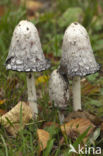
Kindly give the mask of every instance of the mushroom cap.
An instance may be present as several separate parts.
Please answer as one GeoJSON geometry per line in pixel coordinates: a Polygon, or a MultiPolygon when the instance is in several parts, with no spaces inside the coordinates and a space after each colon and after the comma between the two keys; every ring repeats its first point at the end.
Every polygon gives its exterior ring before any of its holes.
{"type": "Polygon", "coordinates": [[[69,90],[68,85],[69,87],[68,80],[68,79],[62,75],[60,74],[58,70],[54,70],[51,75],[49,82],[49,94],[51,101],[55,102],[54,103],[54,107],[55,106],[59,108],[64,109],[67,107],[69,98],[69,90]]]}
{"type": "Polygon", "coordinates": [[[13,33],[13,37],[12,38],[10,47],[8,56],[6,60],[6,69],[9,70],[22,71],[26,72],[35,71],[42,71],[49,68],[50,67],[50,63],[45,59],[41,45],[40,40],[37,29],[36,28],[33,23],[30,22],[25,20],[23,20],[19,22],[19,23],[16,27],[13,33]]]}
{"type": "Polygon", "coordinates": [[[76,22],[74,23],[73,23],[66,29],[63,40],[62,51],[62,56],[60,64],[60,68],[59,70],[61,74],[67,74],[69,77],[80,76],[82,77],[83,76],[97,72],[100,68],[99,64],[97,64],[95,58],[93,54],[93,52],[90,41],[88,34],[86,30],[83,26],[76,22]]]}

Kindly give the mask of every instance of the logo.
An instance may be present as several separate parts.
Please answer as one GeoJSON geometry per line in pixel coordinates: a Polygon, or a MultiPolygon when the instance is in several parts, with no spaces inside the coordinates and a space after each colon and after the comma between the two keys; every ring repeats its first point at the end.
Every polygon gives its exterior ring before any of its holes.
{"type": "Polygon", "coordinates": [[[69,145],[70,147],[69,153],[73,152],[74,153],[78,153],[75,149],[72,144],[69,145]]]}
{"type": "Polygon", "coordinates": [[[78,148],[77,151],[71,143],[70,146],[69,144],[70,149],[68,153],[72,153],[81,154],[90,154],[97,155],[101,155],[101,148],[99,147],[89,147],[86,145],[83,147],[80,146],[82,145],[78,144],[78,148]]]}

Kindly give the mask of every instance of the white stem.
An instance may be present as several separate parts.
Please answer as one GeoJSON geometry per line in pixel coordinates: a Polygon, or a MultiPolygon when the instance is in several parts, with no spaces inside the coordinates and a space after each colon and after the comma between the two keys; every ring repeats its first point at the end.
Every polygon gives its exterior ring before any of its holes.
{"type": "Polygon", "coordinates": [[[37,117],[38,113],[37,100],[36,92],[35,83],[34,77],[33,73],[28,73],[27,76],[27,81],[28,95],[28,101],[32,111],[34,117],[37,117]]]}
{"type": "Polygon", "coordinates": [[[80,78],[81,77],[77,76],[73,78],[72,88],[73,98],[73,110],[76,111],[80,109],[81,111],[81,89],[80,78]]]}
{"type": "Polygon", "coordinates": [[[64,117],[65,118],[63,113],[59,110],[58,113],[60,123],[61,125],[64,121],[64,117]]]}

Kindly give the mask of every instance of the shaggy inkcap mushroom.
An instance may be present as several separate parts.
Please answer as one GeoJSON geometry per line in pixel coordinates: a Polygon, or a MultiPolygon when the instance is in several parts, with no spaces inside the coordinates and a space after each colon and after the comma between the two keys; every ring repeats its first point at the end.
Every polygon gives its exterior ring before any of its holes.
{"type": "Polygon", "coordinates": [[[9,70],[13,70],[25,72],[33,71],[35,72],[42,71],[49,68],[50,66],[44,56],[39,37],[38,32],[36,28],[31,22],[27,21],[21,21],[16,27],[14,31],[13,36],[12,38],[10,47],[8,56],[6,60],[6,69],[9,70]]]}
{"type": "Polygon", "coordinates": [[[38,114],[38,111],[36,103],[36,92],[34,84],[34,76],[32,72],[40,72],[49,68],[50,66],[50,65],[47,61],[44,56],[39,37],[38,32],[36,28],[31,22],[23,20],[17,25],[14,31],[10,47],[8,56],[6,60],[6,69],[9,70],[13,70],[21,72],[27,72],[27,78],[28,96],[28,100],[33,112],[34,113],[38,114]]]}
{"type": "Polygon", "coordinates": [[[63,51],[60,65],[60,69],[59,70],[61,74],[67,74],[68,76],[73,78],[73,90],[74,110],[76,110],[81,109],[81,105],[80,82],[80,77],[87,76],[85,75],[92,74],[98,71],[100,67],[99,66],[96,62],[90,42],[88,34],[86,30],[83,26],[76,22],[70,25],[65,32],[63,40],[62,52],[63,51]]]}
{"type": "MultiPolygon", "coordinates": [[[[66,76],[61,75],[58,70],[54,70],[51,75],[49,82],[49,94],[51,101],[55,102],[54,103],[54,106],[58,108],[59,110],[60,111],[65,110],[66,106],[67,108],[69,97],[69,90],[68,85],[69,87],[68,82],[68,78],[67,80],[66,76]]],[[[61,123],[63,119],[63,114],[61,113],[60,112],[59,116],[61,123]]]]}

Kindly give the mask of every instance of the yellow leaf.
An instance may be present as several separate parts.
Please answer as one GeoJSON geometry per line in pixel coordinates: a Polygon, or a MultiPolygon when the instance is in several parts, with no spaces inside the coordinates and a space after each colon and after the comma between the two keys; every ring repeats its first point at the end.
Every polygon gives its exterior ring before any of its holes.
{"type": "Polygon", "coordinates": [[[21,4],[25,5],[23,4],[25,4],[27,9],[33,11],[34,12],[42,7],[42,3],[40,2],[35,1],[31,0],[21,0],[21,4]]]}
{"type": "Polygon", "coordinates": [[[43,75],[45,76],[40,76],[36,81],[36,85],[43,84],[48,81],[49,77],[50,76],[43,75]]]}
{"type": "Polygon", "coordinates": [[[0,105],[4,104],[6,102],[5,98],[4,100],[0,100],[0,105]]]}
{"type": "Polygon", "coordinates": [[[37,132],[38,138],[40,149],[40,151],[43,151],[47,146],[47,144],[50,138],[50,134],[46,131],[42,129],[38,129],[37,132]]]}
{"type": "Polygon", "coordinates": [[[2,124],[7,130],[11,135],[16,136],[17,134],[21,129],[22,128],[23,129],[25,125],[29,122],[30,119],[32,119],[32,112],[30,106],[29,107],[28,103],[22,102],[20,101],[17,105],[12,108],[11,110],[0,117],[0,124],[2,124]],[[20,111],[22,107],[22,126],[21,128],[20,120],[20,111]]]}

